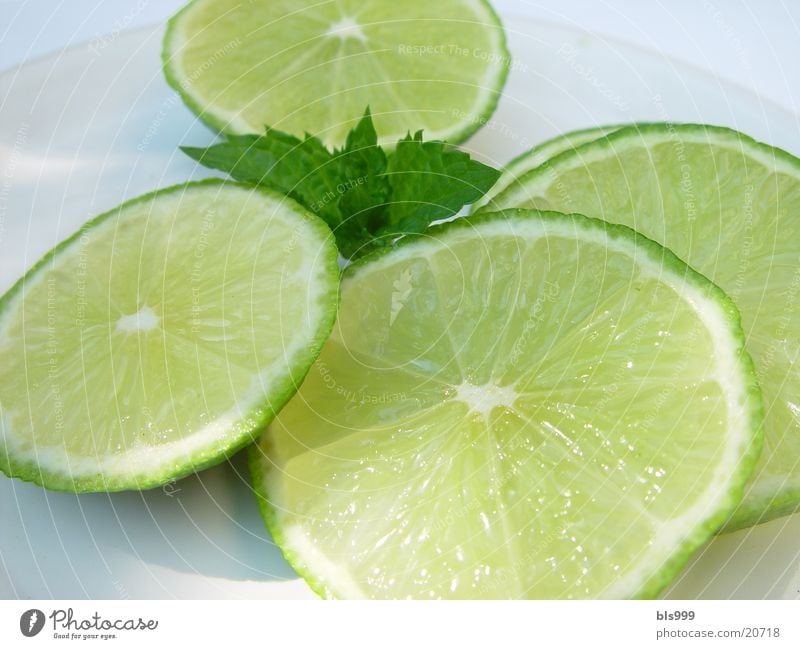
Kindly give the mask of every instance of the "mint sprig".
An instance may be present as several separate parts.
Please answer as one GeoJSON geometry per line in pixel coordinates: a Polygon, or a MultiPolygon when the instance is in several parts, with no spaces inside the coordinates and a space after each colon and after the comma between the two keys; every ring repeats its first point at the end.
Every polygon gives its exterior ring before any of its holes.
{"type": "Polygon", "coordinates": [[[340,252],[345,258],[354,259],[376,248],[391,245],[401,236],[424,232],[432,222],[452,216],[464,206],[475,202],[490,189],[500,175],[498,170],[474,160],[466,153],[439,141],[423,141],[422,131],[409,135],[398,142],[394,150],[387,152],[379,144],[369,108],[348,135],[342,148],[329,151],[318,138],[307,134],[303,139],[268,127],[263,135],[230,135],[224,142],[206,148],[180,147],[184,152],[204,166],[223,171],[237,180],[267,187],[288,195],[325,220],[334,232],[340,252]]]}

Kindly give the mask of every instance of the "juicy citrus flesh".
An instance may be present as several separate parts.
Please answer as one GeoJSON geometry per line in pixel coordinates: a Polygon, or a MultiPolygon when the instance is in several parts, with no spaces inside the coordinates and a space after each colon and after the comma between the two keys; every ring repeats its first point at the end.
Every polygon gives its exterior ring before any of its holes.
{"type": "Polygon", "coordinates": [[[619,130],[620,125],[609,125],[576,130],[562,134],[545,141],[511,160],[503,169],[503,173],[492,188],[478,201],[473,205],[473,211],[486,207],[487,210],[492,210],[491,204],[494,197],[500,194],[509,187],[516,184],[518,180],[529,172],[545,163],[552,158],[562,153],[576,148],[581,145],[598,139],[619,130]]]}
{"type": "Polygon", "coordinates": [[[318,135],[328,144],[340,144],[369,105],[381,140],[392,144],[409,131],[424,129],[428,139],[462,140],[479,128],[493,111],[510,64],[500,21],[485,0],[412,0],[400,3],[357,0],[330,2],[283,0],[243,3],[238,0],[196,0],[173,18],[165,41],[164,58],[167,77],[200,116],[228,133],[260,133],[266,125],[300,136],[307,132],[318,135]]]}
{"type": "Polygon", "coordinates": [[[308,347],[320,346],[332,324],[337,292],[335,249],[325,226],[282,197],[216,181],[171,188],[128,203],[84,227],[76,236],[50,253],[0,303],[0,468],[49,487],[89,491],[150,486],[188,472],[243,446],[289,396],[315,357],[308,347]]]}
{"type": "Polygon", "coordinates": [[[343,277],[341,304],[335,329],[304,383],[250,453],[254,482],[267,524],[289,562],[325,597],[423,598],[619,597],[655,594],[734,507],[757,454],[758,392],[742,346],[736,312],[722,293],[650,241],[583,217],[513,211],[481,220],[458,221],[387,254],[359,262],[343,277]]]}
{"type": "Polygon", "coordinates": [[[624,130],[564,155],[519,181],[519,186],[502,194],[493,201],[497,207],[532,207],[582,213],[629,226],[664,245],[727,292],[739,308],[747,338],[747,348],[754,361],[764,396],[766,413],[764,453],[743,502],[725,528],[734,529],[789,513],[800,507],[800,285],[800,161],[785,152],[758,143],[730,129],[687,125],[658,125],[624,130]]]}

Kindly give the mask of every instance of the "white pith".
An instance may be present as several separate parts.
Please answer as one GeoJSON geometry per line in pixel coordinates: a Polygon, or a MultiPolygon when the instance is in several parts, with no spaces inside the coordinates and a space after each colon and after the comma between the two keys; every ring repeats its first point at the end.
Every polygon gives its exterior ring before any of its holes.
{"type": "Polygon", "coordinates": [[[501,386],[491,383],[476,385],[468,381],[453,387],[454,392],[453,399],[460,401],[469,407],[469,412],[480,416],[488,423],[490,415],[495,408],[512,408],[519,395],[512,386],[501,386]]]}
{"type": "Polygon", "coordinates": [[[337,38],[343,41],[351,38],[363,42],[367,42],[367,37],[358,21],[352,16],[347,16],[332,24],[326,32],[329,37],[337,38]]]}
{"type": "Polygon", "coordinates": [[[116,324],[117,331],[126,333],[133,332],[145,332],[153,330],[157,328],[160,322],[160,317],[148,306],[143,306],[138,312],[120,317],[116,324]]]}

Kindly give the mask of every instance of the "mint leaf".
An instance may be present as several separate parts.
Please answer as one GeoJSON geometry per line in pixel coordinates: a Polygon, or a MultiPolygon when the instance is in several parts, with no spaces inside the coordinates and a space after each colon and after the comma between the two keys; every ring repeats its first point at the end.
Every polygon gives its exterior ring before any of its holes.
{"type": "Polygon", "coordinates": [[[342,192],[338,204],[339,211],[342,216],[342,225],[336,230],[338,248],[344,257],[353,258],[362,254],[372,247],[373,233],[379,229],[382,222],[381,213],[385,208],[391,196],[391,185],[384,176],[387,166],[387,155],[377,143],[377,136],[368,107],[363,118],[348,135],[344,149],[337,154],[342,182],[339,188],[342,192]]]}
{"type": "Polygon", "coordinates": [[[339,170],[333,156],[317,138],[308,135],[302,139],[267,127],[265,135],[229,135],[226,142],[206,148],[181,147],[182,151],[205,166],[225,172],[238,181],[264,186],[288,195],[322,217],[333,227],[341,217],[336,207],[337,188],[340,182],[339,170]]]}
{"type": "Polygon", "coordinates": [[[387,176],[392,186],[391,203],[388,207],[383,233],[405,234],[422,232],[434,221],[446,218],[455,214],[465,205],[473,203],[485,194],[497,180],[500,174],[498,170],[473,160],[466,153],[447,146],[441,141],[423,142],[421,130],[413,136],[409,135],[399,142],[388,163],[387,176]]]}
{"type": "Polygon", "coordinates": [[[267,187],[288,195],[325,220],[334,232],[342,256],[353,259],[377,247],[391,245],[399,236],[423,232],[432,222],[456,214],[462,207],[475,201],[488,191],[500,175],[499,171],[473,160],[465,153],[438,141],[423,142],[422,131],[401,140],[394,151],[388,153],[380,147],[369,109],[347,137],[344,147],[329,152],[317,137],[306,135],[303,139],[269,128],[261,135],[228,136],[225,142],[206,148],[181,147],[185,153],[205,166],[226,172],[236,180],[267,187]]]}

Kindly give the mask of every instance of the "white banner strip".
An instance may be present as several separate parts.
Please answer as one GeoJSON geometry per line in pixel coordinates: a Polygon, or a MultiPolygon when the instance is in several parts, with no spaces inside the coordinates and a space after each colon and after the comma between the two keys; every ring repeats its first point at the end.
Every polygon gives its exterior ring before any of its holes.
{"type": "Polygon", "coordinates": [[[797,601],[777,601],[521,602],[346,602],[226,601],[0,601],[0,647],[89,646],[140,647],[185,647],[194,641],[208,647],[221,642],[223,647],[335,647],[385,649],[416,647],[471,647],[492,648],[586,646],[625,648],[684,646],[735,647],[800,647],[800,607],[797,601]]]}

